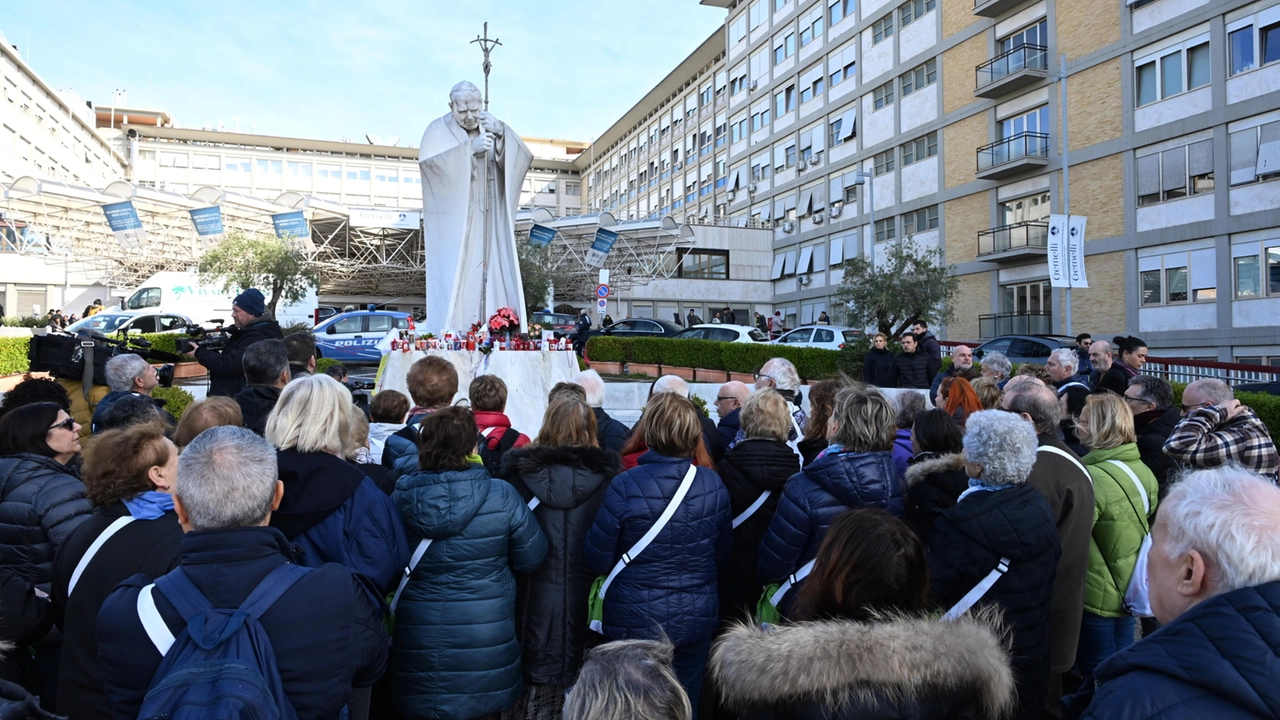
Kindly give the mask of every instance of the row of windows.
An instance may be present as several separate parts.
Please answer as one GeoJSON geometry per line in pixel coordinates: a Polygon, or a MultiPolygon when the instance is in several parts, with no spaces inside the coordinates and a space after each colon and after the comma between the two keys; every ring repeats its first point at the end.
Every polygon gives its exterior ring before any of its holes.
{"type": "Polygon", "coordinates": [[[895,87],[899,92],[901,97],[905,98],[913,93],[937,82],[937,58],[929,60],[925,63],[878,87],[873,90],[873,110],[880,110],[894,103],[896,99],[895,94],[895,87]]]}

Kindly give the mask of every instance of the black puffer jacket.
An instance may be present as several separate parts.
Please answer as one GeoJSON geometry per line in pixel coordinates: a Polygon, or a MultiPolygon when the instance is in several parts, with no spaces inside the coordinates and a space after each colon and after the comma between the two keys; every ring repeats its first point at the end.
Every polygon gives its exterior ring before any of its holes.
{"type": "Polygon", "coordinates": [[[894,354],[890,350],[872,347],[868,352],[864,360],[863,371],[863,382],[880,387],[893,387],[894,354]]]}
{"type": "Polygon", "coordinates": [[[596,574],[583,559],[583,544],[611,479],[621,471],[621,460],[615,451],[597,448],[549,447],[535,445],[506,452],[500,475],[518,489],[527,502],[537,498],[534,514],[548,541],[547,557],[534,572],[517,574],[516,623],[526,681],[537,684],[570,685],[576,681],[584,651],[594,634],[588,629],[587,597],[596,574]]]}
{"type": "Polygon", "coordinates": [[[739,720],[935,720],[965,718],[997,718],[1006,714],[1014,699],[1013,676],[999,631],[988,613],[951,622],[920,618],[894,618],[883,622],[821,621],[762,629],[757,626],[736,626],[717,641],[710,659],[709,669],[727,707],[739,711],[739,720]]]}
{"type": "Polygon", "coordinates": [[[933,378],[939,370],[939,363],[931,356],[919,348],[916,352],[899,354],[894,357],[891,387],[921,389],[929,390],[933,378]]]}
{"type": "Polygon", "coordinates": [[[244,426],[261,436],[265,434],[265,427],[269,414],[275,407],[282,391],[279,387],[254,385],[245,387],[236,394],[234,399],[241,408],[244,426]]]}
{"type": "Polygon", "coordinates": [[[760,438],[752,438],[743,441],[727,452],[716,468],[730,496],[732,517],[736,519],[756,502],[765,491],[770,493],[765,502],[733,531],[733,562],[720,570],[720,594],[722,620],[741,619],[745,611],[753,609],[762,592],[762,585],[755,577],[758,548],[769,527],[787,480],[800,469],[800,460],[792,449],[783,442],[760,438]]]}
{"type": "Polygon", "coordinates": [[[1160,491],[1160,500],[1166,494],[1171,484],[1171,474],[1180,468],[1180,464],[1164,451],[1163,446],[1182,417],[1179,407],[1172,406],[1163,410],[1154,410],[1139,414],[1134,418],[1137,435],[1136,441],[1142,462],[1151,470],[1158,483],[1160,491]]]}
{"type": "Polygon", "coordinates": [[[931,453],[927,457],[922,453],[908,466],[904,479],[906,487],[906,511],[903,518],[927,546],[934,529],[934,524],[942,512],[954,506],[959,495],[968,489],[968,476],[964,468],[964,457],[959,453],[939,456],[931,453]]]}
{"type": "Polygon", "coordinates": [[[241,329],[232,328],[228,330],[230,338],[221,352],[201,347],[195,353],[196,360],[209,371],[210,380],[208,395],[233,397],[247,385],[242,364],[243,355],[249,347],[258,342],[269,339],[282,339],[283,335],[279,325],[273,320],[258,318],[241,329]]]}
{"type": "Polygon", "coordinates": [[[998,606],[1012,635],[1011,654],[1018,692],[1018,706],[1014,717],[1019,720],[1039,718],[1044,702],[1050,664],[1051,610],[1052,590],[1061,549],[1051,506],[1040,492],[1026,483],[994,491],[976,490],[941,515],[929,544],[930,594],[940,609],[949,609],[997,567],[1002,556],[1011,560],[1008,568],[975,607],[998,606]]]}
{"type": "Polygon", "coordinates": [[[47,592],[52,578],[54,558],[58,549],[93,509],[77,471],[48,457],[27,452],[0,458],[0,564],[13,568],[28,582],[47,592]]]}
{"type": "Polygon", "coordinates": [[[610,416],[601,408],[593,408],[597,423],[597,436],[601,447],[619,453],[631,434],[631,428],[610,416]]]}

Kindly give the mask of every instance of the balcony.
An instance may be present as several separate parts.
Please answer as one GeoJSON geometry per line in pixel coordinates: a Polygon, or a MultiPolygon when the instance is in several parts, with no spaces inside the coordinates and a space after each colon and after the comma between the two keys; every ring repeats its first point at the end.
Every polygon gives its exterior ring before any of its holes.
{"type": "Polygon", "coordinates": [[[980,16],[994,18],[1003,14],[1007,11],[1024,3],[1028,0],[974,0],[973,14],[980,16]]]}
{"type": "Polygon", "coordinates": [[[1003,262],[1023,258],[1029,256],[1046,254],[1048,227],[1048,221],[1025,221],[1009,225],[981,231],[978,236],[978,257],[989,262],[1003,262]]]}
{"type": "Polygon", "coordinates": [[[976,85],[975,96],[985,98],[996,98],[1041,80],[1047,77],[1047,48],[1039,45],[1020,45],[976,67],[976,85]]]}
{"type": "Polygon", "coordinates": [[[1001,313],[979,315],[979,331],[980,339],[988,339],[1011,334],[1034,335],[1052,334],[1051,313],[1001,313]]]}
{"type": "Polygon", "coordinates": [[[977,179],[998,179],[1045,167],[1048,162],[1049,138],[1048,133],[1022,132],[977,150],[977,179]]]}

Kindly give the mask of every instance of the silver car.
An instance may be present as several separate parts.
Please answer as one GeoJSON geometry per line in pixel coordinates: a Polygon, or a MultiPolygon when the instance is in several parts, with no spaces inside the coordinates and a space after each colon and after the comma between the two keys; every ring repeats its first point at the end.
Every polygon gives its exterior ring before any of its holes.
{"type": "Polygon", "coordinates": [[[811,325],[800,327],[790,331],[773,341],[773,343],[800,347],[810,347],[834,350],[840,350],[848,343],[854,342],[865,335],[864,331],[858,329],[842,326],[811,325]]]}

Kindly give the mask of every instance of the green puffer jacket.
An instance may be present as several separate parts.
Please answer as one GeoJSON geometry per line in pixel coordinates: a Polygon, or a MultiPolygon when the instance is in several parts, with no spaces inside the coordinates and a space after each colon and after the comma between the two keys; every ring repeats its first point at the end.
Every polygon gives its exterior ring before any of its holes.
{"type": "Polygon", "coordinates": [[[1093,451],[1081,458],[1089,472],[1094,486],[1095,508],[1086,586],[1085,610],[1098,616],[1114,618],[1127,616],[1124,599],[1144,537],[1149,531],[1156,508],[1158,484],[1153,474],[1141,461],[1136,443],[1128,443],[1113,449],[1093,451]],[[1115,463],[1123,463],[1137,476],[1146,490],[1150,505],[1149,512],[1143,517],[1143,499],[1129,475],[1115,463]]]}

